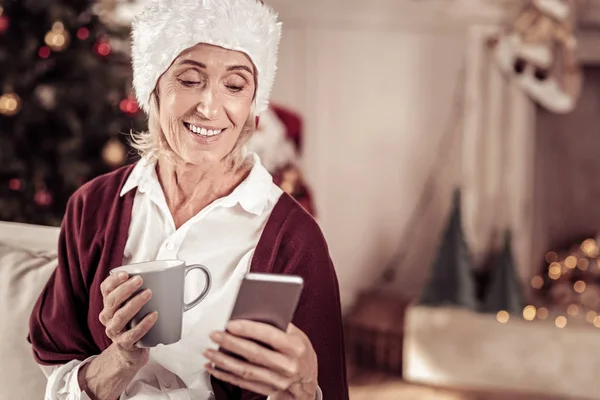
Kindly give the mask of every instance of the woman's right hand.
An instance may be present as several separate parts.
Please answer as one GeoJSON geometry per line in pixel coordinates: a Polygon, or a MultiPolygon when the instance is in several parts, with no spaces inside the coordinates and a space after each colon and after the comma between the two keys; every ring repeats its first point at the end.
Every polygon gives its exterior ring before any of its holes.
{"type": "Polygon", "coordinates": [[[136,276],[130,279],[126,273],[121,273],[115,276],[111,275],[100,284],[104,307],[100,314],[99,319],[106,329],[106,333],[113,343],[99,355],[81,367],[78,372],[78,382],[81,390],[85,391],[92,399],[103,400],[113,400],[119,398],[139,370],[149,361],[149,349],[136,347],[136,343],[147,333],[157,320],[157,312],[148,314],[141,322],[131,329],[127,329],[127,324],[150,298],[152,293],[148,290],[142,291],[132,298],[130,297],[141,287],[142,279],[136,276]]]}
{"type": "Polygon", "coordinates": [[[149,349],[139,348],[135,345],[150,329],[155,323],[157,319],[157,312],[149,313],[141,322],[131,329],[127,329],[127,324],[151,297],[151,291],[147,289],[138,293],[134,298],[130,297],[142,286],[142,279],[139,275],[129,278],[128,273],[122,272],[115,275],[110,275],[100,284],[104,307],[100,314],[99,319],[106,329],[107,336],[112,340],[114,349],[127,366],[139,369],[147,363],[149,356],[149,349]]]}

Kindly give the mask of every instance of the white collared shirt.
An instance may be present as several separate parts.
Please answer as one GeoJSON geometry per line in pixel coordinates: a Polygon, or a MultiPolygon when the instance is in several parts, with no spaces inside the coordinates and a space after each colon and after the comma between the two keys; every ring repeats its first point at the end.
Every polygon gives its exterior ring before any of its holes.
{"type": "MultiPolygon", "coordinates": [[[[121,196],[136,188],[128,239],[124,250],[124,263],[176,258],[185,260],[187,264],[202,264],[210,270],[212,278],[212,287],[207,297],[198,305],[184,314],[182,338],[179,342],[166,346],[162,345],[150,349],[150,362],[141,369],[120,399],[153,400],[161,399],[180,400],[205,400],[213,398],[209,375],[203,367],[207,360],[201,354],[206,347],[216,348],[208,336],[211,331],[224,329],[242,278],[249,269],[252,255],[268,218],[282,193],[281,189],[273,183],[271,176],[261,163],[259,157],[253,154],[254,164],[247,178],[227,196],[213,202],[176,230],[175,225],[156,174],[155,164],[142,159],[133,169],[121,192],[121,196]]],[[[69,400],[90,399],[79,387],[77,376],[82,363],[75,360],[62,366],[42,369],[49,375],[45,400],[69,400]]],[[[203,276],[192,271],[186,280],[185,291],[186,302],[192,300],[204,287],[203,276]]],[[[93,357],[84,361],[89,362],[93,357]]]]}

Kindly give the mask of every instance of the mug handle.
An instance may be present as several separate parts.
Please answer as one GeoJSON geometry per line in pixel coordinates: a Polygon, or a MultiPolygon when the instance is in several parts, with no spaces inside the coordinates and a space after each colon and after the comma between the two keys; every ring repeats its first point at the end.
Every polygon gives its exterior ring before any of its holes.
{"type": "Polygon", "coordinates": [[[198,264],[187,266],[186,265],[184,279],[191,270],[197,269],[201,271],[205,274],[206,280],[206,285],[204,289],[195,299],[188,303],[184,303],[184,312],[191,309],[200,303],[206,296],[209,292],[211,287],[211,276],[209,270],[205,266],[198,264]]]}

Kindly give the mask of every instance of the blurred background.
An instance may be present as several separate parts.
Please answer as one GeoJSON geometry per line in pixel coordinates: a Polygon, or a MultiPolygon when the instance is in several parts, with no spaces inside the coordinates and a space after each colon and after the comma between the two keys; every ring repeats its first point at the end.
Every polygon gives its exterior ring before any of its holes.
{"type": "MultiPolygon", "coordinates": [[[[595,374],[600,361],[600,266],[597,262],[600,225],[600,156],[600,0],[268,0],[280,15],[284,28],[272,107],[260,120],[260,130],[250,143],[282,188],[296,198],[318,221],[327,239],[338,276],[347,331],[348,360],[353,399],[500,399],[600,398],[600,387],[595,374]]],[[[0,221],[0,249],[9,253],[8,243],[50,259],[44,245],[53,243],[68,197],[87,180],[136,160],[128,144],[128,132],[144,130],[146,121],[132,93],[129,49],[130,19],[148,0],[0,0],[0,221]]],[[[27,314],[44,281],[33,266],[15,272],[0,253],[0,296],[25,296],[16,312],[12,297],[3,299],[5,312],[27,314]]],[[[25,344],[13,344],[1,351],[11,351],[25,344]]]]}

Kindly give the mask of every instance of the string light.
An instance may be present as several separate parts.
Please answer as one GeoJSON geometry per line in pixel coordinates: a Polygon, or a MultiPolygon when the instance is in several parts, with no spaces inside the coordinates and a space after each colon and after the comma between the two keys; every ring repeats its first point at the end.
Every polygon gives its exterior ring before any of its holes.
{"type": "Polygon", "coordinates": [[[121,101],[119,105],[121,111],[127,114],[132,115],[136,114],[139,110],[139,107],[137,102],[133,96],[129,96],[121,101]]]}
{"type": "Polygon", "coordinates": [[[125,147],[119,140],[115,139],[110,139],[103,148],[102,152],[102,156],[107,165],[114,167],[122,166],[125,161],[127,151],[125,147]]]}
{"type": "Polygon", "coordinates": [[[82,28],[79,28],[76,35],[77,35],[78,39],[82,40],[86,40],[89,36],[89,34],[90,34],[88,29],[84,27],[80,27],[82,28]]]}
{"type": "Polygon", "coordinates": [[[580,310],[580,307],[576,304],[571,304],[567,309],[567,314],[570,316],[574,317],[578,315],[580,310]]]}
{"type": "Polygon", "coordinates": [[[496,316],[497,321],[501,323],[506,323],[508,322],[510,317],[508,312],[503,310],[502,310],[498,312],[496,316]]]}
{"type": "Polygon", "coordinates": [[[574,283],[573,288],[574,291],[581,294],[582,293],[584,292],[586,288],[586,284],[584,281],[580,280],[578,280],[578,281],[574,283]]]}
{"type": "Polygon", "coordinates": [[[581,246],[581,250],[585,253],[587,257],[594,258],[598,257],[599,251],[598,245],[594,239],[587,239],[582,242],[581,246]]]}
{"type": "Polygon", "coordinates": [[[111,53],[111,48],[108,42],[104,39],[100,39],[95,45],[95,52],[101,56],[107,56],[111,53]]]}
{"type": "Polygon", "coordinates": [[[558,280],[560,278],[561,274],[561,267],[559,263],[555,262],[552,262],[550,266],[548,274],[549,277],[554,280],[558,280]]]}
{"type": "Polygon", "coordinates": [[[531,279],[531,286],[535,289],[540,289],[543,287],[544,281],[542,277],[540,276],[536,276],[531,279]]]}
{"type": "MultiPolygon", "coordinates": [[[[562,255],[555,251],[548,251],[544,258],[548,266],[547,277],[538,275],[531,278],[530,285],[534,290],[543,290],[542,296],[549,296],[548,303],[562,315],[556,316],[553,321],[557,328],[563,328],[567,325],[568,319],[576,318],[600,328],[600,282],[598,282],[600,265],[600,247],[596,238],[589,238],[569,248],[569,253],[562,255]]],[[[526,306],[523,311],[523,318],[530,321],[534,319],[542,320],[547,319],[550,313],[546,307],[539,307],[536,311],[534,306],[526,306]]]]}
{"type": "Polygon", "coordinates": [[[556,252],[552,251],[548,252],[547,252],[545,256],[545,261],[549,264],[550,264],[557,261],[558,259],[558,255],[556,252]]]}
{"type": "Polygon", "coordinates": [[[14,93],[6,93],[0,96],[0,114],[7,116],[13,116],[17,114],[20,110],[21,106],[21,101],[18,95],[14,93]]]}
{"type": "Polygon", "coordinates": [[[13,191],[17,191],[21,189],[22,185],[22,183],[20,179],[16,178],[13,178],[9,180],[9,189],[13,191]]]}
{"type": "Polygon", "coordinates": [[[45,36],[44,40],[46,44],[51,50],[56,51],[62,51],[68,46],[70,38],[69,34],[66,30],[62,22],[58,21],[53,24],[51,29],[45,36]]]}
{"type": "Polygon", "coordinates": [[[45,59],[49,57],[51,53],[50,49],[46,46],[43,46],[39,49],[38,54],[40,57],[45,59]]]}
{"type": "Polygon", "coordinates": [[[598,312],[591,310],[586,313],[586,320],[591,323],[593,323],[595,318],[597,317],[597,313],[598,312]]]}
{"type": "Polygon", "coordinates": [[[531,305],[527,305],[523,310],[523,318],[528,321],[532,321],[535,319],[537,311],[535,307],[531,305]]]}
{"type": "Polygon", "coordinates": [[[34,202],[38,205],[42,207],[46,207],[52,204],[53,200],[51,193],[50,193],[44,188],[35,192],[34,197],[34,202]]]}
{"type": "Polygon", "coordinates": [[[589,265],[589,260],[586,258],[580,258],[577,262],[577,266],[580,270],[585,271],[588,269],[589,265]]]}
{"type": "Polygon", "coordinates": [[[566,267],[570,269],[574,269],[577,265],[577,258],[571,255],[566,258],[564,263],[566,267]]]}

